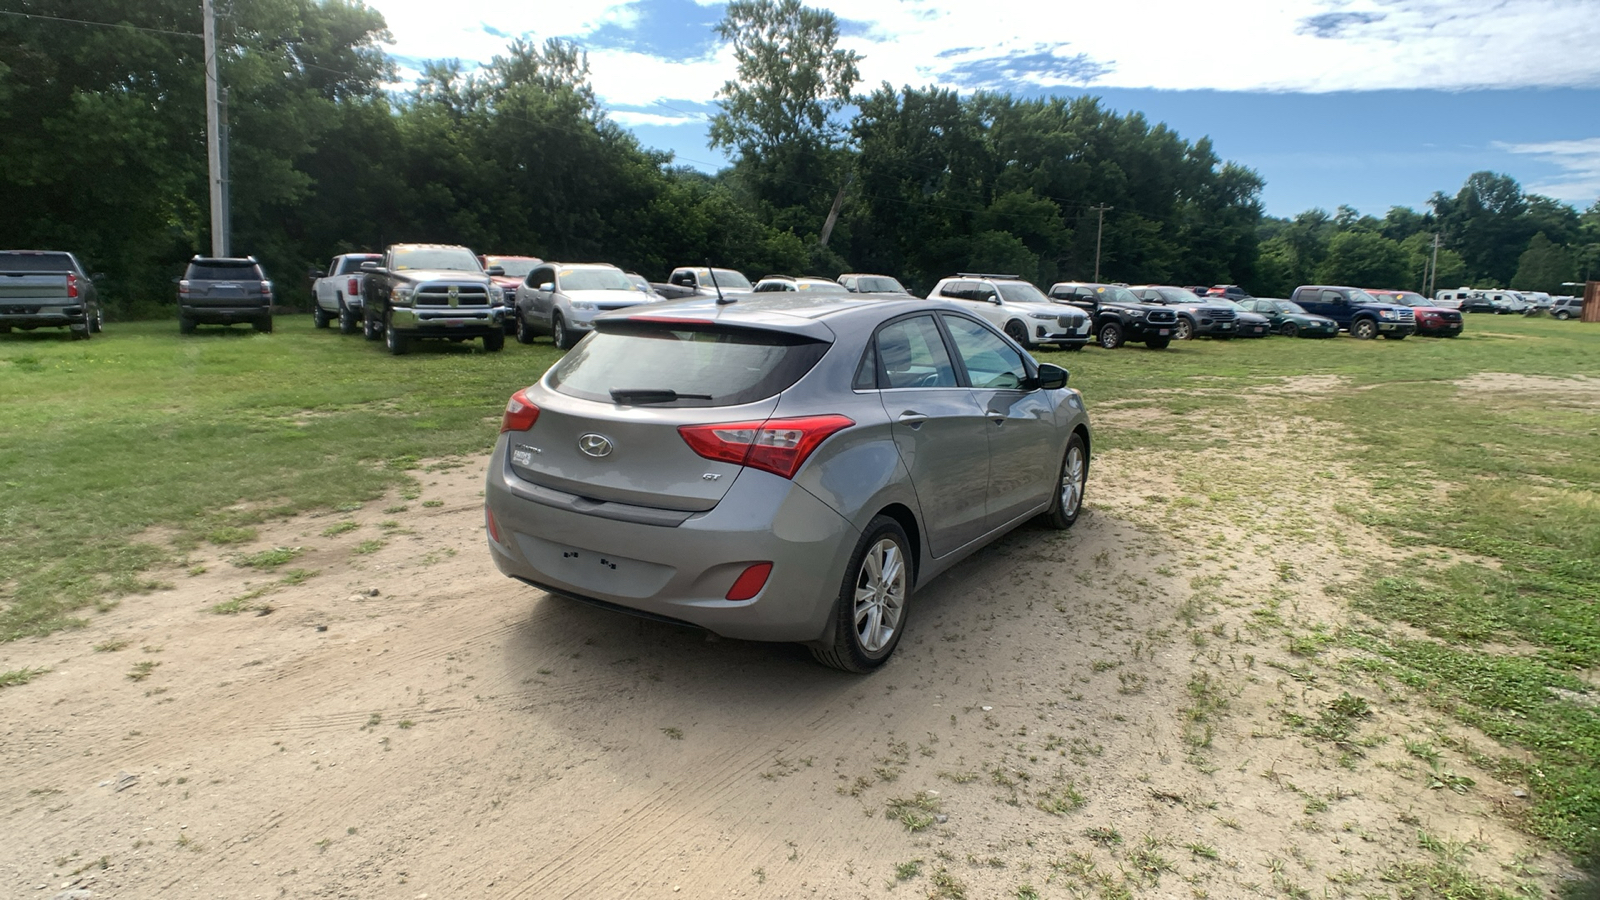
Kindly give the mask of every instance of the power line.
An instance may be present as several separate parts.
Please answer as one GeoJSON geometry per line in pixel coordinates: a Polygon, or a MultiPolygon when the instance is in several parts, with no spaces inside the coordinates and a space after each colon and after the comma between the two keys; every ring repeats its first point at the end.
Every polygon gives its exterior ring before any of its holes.
{"type": "Polygon", "coordinates": [[[133,25],[128,23],[111,23],[12,11],[0,10],[0,14],[32,20],[46,20],[88,26],[122,29],[175,36],[203,39],[203,34],[196,32],[184,32],[133,25]]]}

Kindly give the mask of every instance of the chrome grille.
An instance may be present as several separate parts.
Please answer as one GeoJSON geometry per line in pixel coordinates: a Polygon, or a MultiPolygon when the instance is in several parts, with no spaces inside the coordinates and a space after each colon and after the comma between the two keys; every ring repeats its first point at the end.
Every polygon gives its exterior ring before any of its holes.
{"type": "Polygon", "coordinates": [[[1165,309],[1155,309],[1147,312],[1146,321],[1159,325],[1170,325],[1176,323],[1176,315],[1173,311],[1165,309]]]}
{"type": "Polygon", "coordinates": [[[420,305],[441,306],[486,306],[488,302],[488,288],[482,285],[453,285],[429,284],[419,288],[416,293],[416,303],[420,305]],[[456,292],[456,302],[452,305],[450,294],[453,288],[456,292]]]}

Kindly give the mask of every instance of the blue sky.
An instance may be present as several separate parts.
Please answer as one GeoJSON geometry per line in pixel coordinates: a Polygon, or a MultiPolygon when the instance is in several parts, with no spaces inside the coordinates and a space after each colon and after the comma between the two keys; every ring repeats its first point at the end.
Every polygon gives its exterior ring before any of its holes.
{"type": "MultiPolygon", "coordinates": [[[[1600,53],[1600,0],[1230,0],[1225,5],[1172,0],[1124,0],[1120,3],[1022,0],[856,0],[850,4],[819,2],[843,20],[843,45],[862,54],[862,90],[880,84],[1002,90],[1021,96],[1090,94],[1120,112],[1138,111],[1192,139],[1210,135],[1220,156],[1254,168],[1267,180],[1262,202],[1270,215],[1345,204],[1380,217],[1392,204],[1422,208],[1434,190],[1454,194],[1468,175],[1483,168],[1510,174],[1526,187],[1585,208],[1600,198],[1600,53]]],[[[397,59],[459,58],[468,63],[487,61],[514,36],[570,38],[588,50],[594,84],[614,119],[635,131],[645,145],[673,151],[686,163],[712,171],[726,161],[705,145],[706,119],[721,83],[734,76],[734,61],[711,30],[722,15],[722,4],[689,0],[454,0],[446,17],[424,0],[367,0],[389,21],[397,59]]]]}

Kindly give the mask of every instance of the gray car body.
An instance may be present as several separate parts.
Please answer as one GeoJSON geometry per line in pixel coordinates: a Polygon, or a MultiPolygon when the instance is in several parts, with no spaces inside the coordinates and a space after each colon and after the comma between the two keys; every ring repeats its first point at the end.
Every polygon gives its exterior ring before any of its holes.
{"type": "Polygon", "coordinates": [[[102,316],[95,284],[72,253],[61,251],[9,251],[0,251],[0,334],[14,329],[31,330],[41,327],[67,327],[74,338],[86,338],[102,329],[102,316]]]}
{"type": "Polygon", "coordinates": [[[195,324],[222,325],[250,322],[260,331],[270,331],[272,326],[273,288],[255,257],[217,258],[196,256],[191,259],[179,284],[177,304],[180,331],[192,331],[195,324]]]}
{"type": "Polygon", "coordinates": [[[550,387],[550,373],[522,393],[542,410],[532,430],[501,434],[488,465],[485,506],[501,537],[487,540],[500,571],[551,592],[691,625],[740,640],[825,641],[848,561],[863,530],[880,514],[899,520],[915,550],[913,590],[1007,532],[1052,506],[1066,446],[1076,432],[1088,448],[1091,434],[1082,396],[1076,390],[945,388],[857,389],[853,381],[878,327],[911,315],[941,313],[983,322],[955,304],[917,299],[810,297],[789,293],[746,298],[723,307],[701,300],[662,303],[636,313],[654,318],[715,316],[725,323],[808,334],[832,342],[819,361],[790,387],[763,400],[727,407],[626,406],[569,396],[550,387]],[[847,415],[855,424],[825,439],[789,480],[757,468],[701,458],[674,432],[678,426],[827,414],[847,415]],[[748,601],[725,600],[731,584],[754,561],[773,561],[772,575],[759,595],[748,601]],[[586,433],[602,433],[616,449],[604,462],[582,456],[575,445],[586,433]],[[538,463],[532,478],[511,464],[514,452],[538,463]]]}

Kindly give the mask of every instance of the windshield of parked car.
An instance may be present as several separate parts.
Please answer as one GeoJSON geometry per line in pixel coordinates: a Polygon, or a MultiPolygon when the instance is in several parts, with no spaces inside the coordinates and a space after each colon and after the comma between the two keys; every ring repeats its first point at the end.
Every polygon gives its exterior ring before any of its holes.
{"type": "Polygon", "coordinates": [[[831,281],[821,280],[814,281],[796,281],[795,290],[816,293],[849,293],[843,286],[831,281]]]}
{"type": "Polygon", "coordinates": [[[486,257],[487,266],[500,266],[504,271],[504,275],[508,277],[525,278],[541,260],[523,257],[492,257],[486,257]]]}
{"type": "Polygon", "coordinates": [[[860,292],[877,293],[904,293],[905,289],[896,279],[885,276],[865,276],[857,279],[856,284],[856,290],[860,292]]]}
{"type": "Polygon", "coordinates": [[[558,273],[561,291],[595,290],[600,291],[632,291],[637,290],[621,270],[609,268],[596,268],[592,269],[563,269],[558,273]]]}
{"type": "Polygon", "coordinates": [[[1108,302],[1137,304],[1141,302],[1129,289],[1114,285],[1105,285],[1094,288],[1101,302],[1108,302]]]}
{"type": "Polygon", "coordinates": [[[1303,307],[1291,301],[1284,300],[1270,301],[1280,312],[1287,314],[1298,314],[1303,315],[1307,314],[1303,307]]]}
{"type": "Polygon", "coordinates": [[[634,273],[627,273],[626,276],[635,289],[643,293],[654,295],[655,293],[654,289],[647,280],[641,275],[634,273]]]}
{"type": "Polygon", "coordinates": [[[1349,303],[1353,305],[1366,304],[1377,304],[1382,302],[1368,292],[1358,289],[1351,289],[1348,297],[1349,303]]]}
{"type": "Polygon", "coordinates": [[[1004,302],[1023,303],[1034,303],[1047,304],[1051,302],[1039,289],[1030,283],[1022,282],[996,282],[995,284],[1004,302]]]}
{"type": "Polygon", "coordinates": [[[709,277],[704,277],[704,270],[699,270],[705,281],[700,287],[707,289],[719,288],[724,291],[750,291],[752,287],[751,282],[740,273],[732,270],[718,268],[714,270],[717,285],[713,286],[709,277]]]}
{"type": "Polygon", "coordinates": [[[680,398],[653,406],[719,406],[743,404],[770,397],[792,385],[818,362],[830,344],[788,333],[717,325],[650,322],[624,319],[597,323],[598,331],[561,359],[548,375],[548,385],[559,392],[591,400],[613,402],[612,391],[648,388],[674,391],[680,398]]]}
{"type": "Polygon", "coordinates": [[[396,271],[411,270],[437,270],[475,272],[481,273],[483,269],[476,257],[467,248],[420,248],[397,250],[393,253],[392,266],[396,271]]]}
{"type": "Polygon", "coordinates": [[[1188,304],[1197,302],[1199,298],[1191,291],[1174,287],[1161,287],[1148,289],[1163,301],[1169,303],[1179,303],[1188,304]]]}

